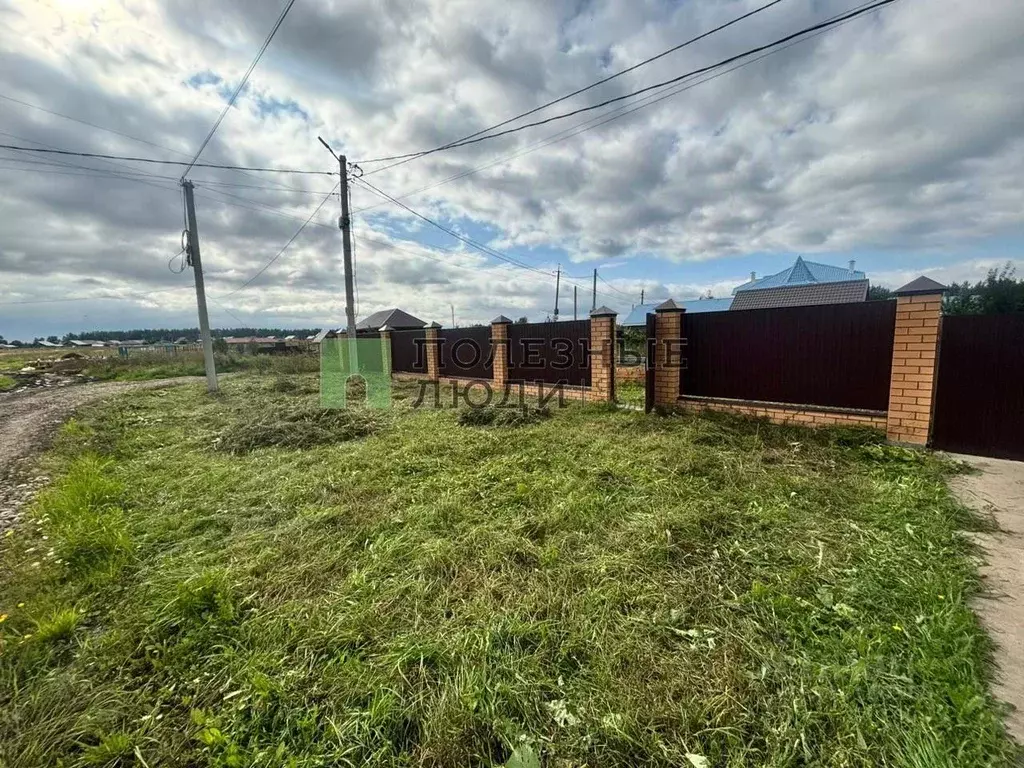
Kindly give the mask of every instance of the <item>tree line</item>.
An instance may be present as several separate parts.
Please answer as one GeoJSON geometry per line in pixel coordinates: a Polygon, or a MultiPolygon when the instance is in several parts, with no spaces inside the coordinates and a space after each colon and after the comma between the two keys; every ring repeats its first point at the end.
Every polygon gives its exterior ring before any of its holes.
{"type": "MultiPolygon", "coordinates": [[[[171,342],[183,337],[192,340],[199,340],[199,328],[191,328],[166,328],[119,330],[92,330],[75,333],[68,333],[61,337],[54,335],[46,337],[36,337],[30,342],[15,340],[7,342],[0,333],[0,344],[9,343],[14,346],[28,346],[37,345],[43,341],[66,344],[73,340],[92,340],[115,341],[141,340],[148,344],[154,343],[171,342]]],[[[303,339],[318,332],[318,328],[308,329],[256,328],[246,327],[233,328],[212,329],[212,335],[216,337],[272,336],[281,337],[292,335],[303,339]]]]}

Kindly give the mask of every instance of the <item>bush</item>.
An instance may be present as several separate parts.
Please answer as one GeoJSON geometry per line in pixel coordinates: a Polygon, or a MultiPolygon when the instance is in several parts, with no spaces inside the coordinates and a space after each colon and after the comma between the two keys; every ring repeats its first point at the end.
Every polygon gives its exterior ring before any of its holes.
{"type": "Polygon", "coordinates": [[[219,450],[238,455],[245,454],[262,447],[304,448],[347,441],[370,435],[379,429],[379,420],[365,411],[347,410],[331,410],[312,405],[299,405],[257,414],[248,419],[228,427],[217,440],[216,446],[219,450]]]}

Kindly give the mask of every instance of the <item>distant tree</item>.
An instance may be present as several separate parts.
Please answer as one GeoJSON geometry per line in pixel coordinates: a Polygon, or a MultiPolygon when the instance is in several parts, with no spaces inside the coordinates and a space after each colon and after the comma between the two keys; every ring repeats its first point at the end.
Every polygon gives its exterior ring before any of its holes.
{"type": "Polygon", "coordinates": [[[222,354],[227,354],[229,350],[229,345],[223,337],[218,337],[213,340],[213,349],[215,353],[222,354]]]}
{"type": "Polygon", "coordinates": [[[24,343],[20,340],[14,339],[9,342],[12,346],[17,347],[23,347],[24,343]]]}
{"type": "Polygon", "coordinates": [[[61,343],[59,337],[55,335],[51,335],[46,338],[46,341],[55,344],[61,343]]]}
{"type": "Polygon", "coordinates": [[[944,310],[946,314],[955,315],[978,314],[991,314],[1015,312],[1024,312],[1024,280],[1015,279],[1016,271],[1012,264],[1008,262],[1002,269],[993,269],[989,271],[985,280],[972,284],[968,282],[950,285],[944,300],[944,310]]]}
{"type": "Polygon", "coordinates": [[[893,298],[893,291],[882,286],[871,285],[868,290],[867,299],[872,301],[877,300],[885,300],[893,298]]]}
{"type": "Polygon", "coordinates": [[[3,335],[1,333],[0,335],[0,343],[6,343],[6,342],[3,335]]]}
{"type": "Polygon", "coordinates": [[[516,320],[516,324],[528,324],[528,320],[527,316],[522,316],[516,320]]]}

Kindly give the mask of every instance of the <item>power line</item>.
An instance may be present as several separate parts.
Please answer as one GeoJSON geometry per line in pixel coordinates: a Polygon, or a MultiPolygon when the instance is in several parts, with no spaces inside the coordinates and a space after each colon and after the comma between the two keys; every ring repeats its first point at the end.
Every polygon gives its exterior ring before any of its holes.
{"type": "Polygon", "coordinates": [[[544,271],[519,261],[464,236],[448,228],[434,220],[422,214],[389,195],[363,179],[356,177],[355,181],[367,187],[382,197],[404,209],[415,216],[468,245],[489,255],[519,267],[552,277],[554,273],[544,271]]]}
{"type": "Polygon", "coordinates": [[[183,179],[196,164],[203,151],[211,140],[248,81],[251,74],[259,62],[296,0],[288,0],[287,4],[282,11],[273,27],[251,63],[222,111],[185,170],[182,175],[183,179]]]}
{"type": "Polygon", "coordinates": [[[881,0],[869,6],[802,29],[764,45],[755,47],[717,62],[623,95],[607,99],[601,102],[495,133],[471,138],[419,153],[393,157],[398,158],[418,157],[436,152],[465,146],[500,137],[567,118],[629,99],[722,67],[752,55],[763,52],[807,34],[832,27],[890,4],[897,0],[881,0]]]}
{"type": "Polygon", "coordinates": [[[598,279],[603,283],[610,289],[614,291],[631,300],[635,298],[634,295],[624,292],[612,285],[602,276],[598,272],[598,279]]]}
{"type": "Polygon", "coordinates": [[[394,160],[409,160],[431,154],[457,145],[464,141],[504,126],[576,96],[638,69],[708,37],[779,4],[783,0],[773,0],[768,3],[739,16],[725,23],[663,51],[634,65],[553,100],[547,102],[530,110],[441,146],[426,151],[360,161],[361,163],[382,162],[394,160]]]}
{"type": "MultiPolygon", "coordinates": [[[[624,105],[551,135],[534,143],[519,151],[485,164],[474,167],[436,182],[399,195],[396,199],[403,199],[497,166],[602,126],[701,85],[751,65],[801,43],[811,40],[848,23],[852,20],[847,19],[839,24],[774,49],[722,71],[689,83],[673,86],[667,86],[660,91],[649,94],[633,105],[624,105]]],[[[361,213],[385,205],[387,200],[358,209],[352,213],[361,213]]],[[[855,7],[862,8],[870,4],[870,0],[855,7]]],[[[839,19],[837,15],[829,18],[839,19]]]]}
{"type": "MultiPolygon", "coordinates": [[[[237,288],[225,294],[220,295],[218,298],[225,298],[241,291],[250,285],[265,272],[274,263],[282,256],[296,239],[331,198],[333,194],[327,194],[305,221],[278,252],[251,277],[244,283],[237,288]]],[[[340,181],[331,192],[333,193],[340,185],[340,181]]]]}
{"type": "MultiPolygon", "coordinates": [[[[549,279],[555,277],[555,273],[542,270],[515,260],[508,256],[477,242],[471,238],[467,238],[429,218],[388,195],[364,179],[356,177],[354,180],[362,184],[417,217],[456,238],[477,250],[518,267],[543,276],[549,279]]],[[[615,298],[602,292],[600,295],[615,298]]]]}
{"type": "Polygon", "coordinates": [[[151,164],[208,168],[239,171],[280,173],[308,175],[335,176],[336,174],[330,172],[310,170],[279,168],[237,166],[219,164],[197,163],[190,164],[182,161],[174,161],[140,157],[81,152],[58,149],[49,149],[0,144],[0,149],[6,149],[27,152],[44,153],[68,156],[147,163],[151,164]]]}

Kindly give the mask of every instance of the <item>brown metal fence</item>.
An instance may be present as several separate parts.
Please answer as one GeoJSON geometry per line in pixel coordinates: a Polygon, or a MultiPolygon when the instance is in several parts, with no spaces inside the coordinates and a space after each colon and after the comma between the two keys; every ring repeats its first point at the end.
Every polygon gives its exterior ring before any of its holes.
{"type": "Polygon", "coordinates": [[[895,325],[896,301],[869,302],[683,315],[684,356],[686,363],[681,372],[681,394],[699,396],[887,411],[895,325]]]}
{"type": "Polygon", "coordinates": [[[1024,313],[975,316],[947,316],[942,319],[933,431],[933,446],[940,449],[1024,461],[1024,313]]]}
{"type": "Polygon", "coordinates": [[[427,370],[425,341],[427,332],[420,330],[391,331],[391,363],[393,372],[426,374],[427,370]]]}
{"type": "Polygon", "coordinates": [[[438,331],[439,347],[439,372],[441,376],[448,377],[480,379],[491,379],[493,375],[493,358],[490,326],[464,328],[444,329],[438,331]]]}
{"type": "Polygon", "coordinates": [[[553,384],[562,383],[570,385],[590,386],[590,320],[578,320],[574,321],[526,324],[513,324],[508,326],[509,355],[509,367],[508,380],[514,382],[541,382],[553,384]]]}

